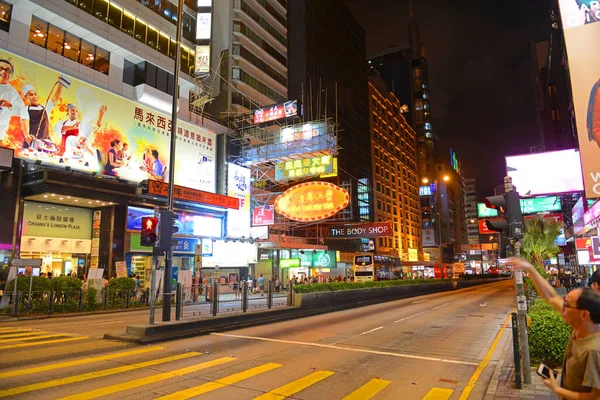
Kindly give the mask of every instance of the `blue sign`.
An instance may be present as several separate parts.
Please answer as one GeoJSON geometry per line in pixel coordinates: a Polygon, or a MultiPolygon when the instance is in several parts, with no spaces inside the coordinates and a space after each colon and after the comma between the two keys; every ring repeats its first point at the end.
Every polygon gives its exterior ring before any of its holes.
{"type": "Polygon", "coordinates": [[[173,248],[173,252],[194,252],[197,244],[199,244],[199,239],[193,238],[173,238],[176,242],[176,244],[173,248]]]}

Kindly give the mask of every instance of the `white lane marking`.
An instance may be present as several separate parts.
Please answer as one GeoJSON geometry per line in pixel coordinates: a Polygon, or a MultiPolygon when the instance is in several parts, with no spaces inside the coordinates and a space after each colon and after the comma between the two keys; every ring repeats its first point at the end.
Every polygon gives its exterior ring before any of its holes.
{"type": "Polygon", "coordinates": [[[371,330],[360,333],[359,335],[364,335],[378,330],[383,329],[383,326],[379,326],[379,327],[372,329],[371,330]]]}
{"type": "Polygon", "coordinates": [[[429,301],[429,299],[422,299],[424,300],[419,300],[411,302],[411,304],[418,304],[424,302],[429,301]]]}
{"type": "Polygon", "coordinates": [[[483,307],[487,306],[487,302],[483,303],[485,304],[480,304],[481,307],[483,307]]]}
{"type": "Polygon", "coordinates": [[[318,343],[283,340],[259,337],[219,333],[211,333],[211,335],[245,339],[279,343],[299,345],[339,350],[343,350],[353,352],[367,353],[381,355],[396,357],[430,361],[473,366],[477,366],[478,363],[456,360],[446,359],[431,357],[389,352],[347,347],[337,346],[318,343]]]}
{"type": "Polygon", "coordinates": [[[405,317],[395,321],[393,322],[396,323],[401,322],[415,317],[420,315],[424,314],[424,312],[421,312],[414,314],[410,316],[405,317]]]}

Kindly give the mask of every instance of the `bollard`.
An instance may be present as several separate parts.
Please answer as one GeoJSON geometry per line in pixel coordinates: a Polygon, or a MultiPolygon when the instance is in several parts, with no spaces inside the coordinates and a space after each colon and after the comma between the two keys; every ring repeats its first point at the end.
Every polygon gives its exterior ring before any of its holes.
{"type": "Polygon", "coordinates": [[[179,283],[177,283],[176,290],[176,312],[175,317],[177,321],[179,321],[181,316],[181,284],[179,283]]]}
{"type": "Polygon", "coordinates": [[[515,386],[518,390],[522,388],[521,367],[520,349],[518,329],[518,321],[517,314],[513,312],[511,315],[512,319],[512,325],[513,345],[514,355],[515,377],[515,386]]]}
{"type": "Polygon", "coordinates": [[[291,281],[290,282],[288,286],[287,305],[289,307],[293,306],[292,305],[293,295],[293,285],[291,281]]]}
{"type": "Polygon", "coordinates": [[[213,304],[212,308],[212,312],[213,316],[216,316],[218,312],[218,284],[216,283],[213,284],[212,293],[212,304],[213,304]]]}
{"type": "Polygon", "coordinates": [[[104,309],[107,309],[108,299],[108,288],[105,288],[104,297],[104,309]]]}
{"type": "Polygon", "coordinates": [[[192,285],[192,303],[196,303],[196,286],[194,285],[192,285]]]}
{"type": "Polygon", "coordinates": [[[126,293],[125,308],[129,308],[130,300],[130,291],[131,290],[127,289],[126,293]]]}
{"type": "Polygon", "coordinates": [[[248,299],[248,283],[249,282],[246,281],[242,282],[242,311],[245,312],[247,311],[248,299]]]}
{"type": "Polygon", "coordinates": [[[52,314],[53,310],[52,310],[53,308],[54,294],[52,290],[51,289],[49,296],[48,313],[48,314],[52,314]]]}
{"type": "Polygon", "coordinates": [[[19,306],[20,296],[20,292],[14,292],[13,295],[13,316],[17,317],[19,312],[19,306]]]}
{"type": "Polygon", "coordinates": [[[273,282],[269,281],[268,287],[267,300],[267,305],[268,309],[271,309],[272,307],[273,293],[272,286],[273,288],[273,282]]]}
{"type": "Polygon", "coordinates": [[[149,303],[150,293],[150,289],[148,288],[146,288],[145,295],[145,303],[148,307],[149,303]]]}
{"type": "Polygon", "coordinates": [[[78,304],[78,308],[80,312],[83,311],[83,290],[80,289],[79,294],[78,304]]]}

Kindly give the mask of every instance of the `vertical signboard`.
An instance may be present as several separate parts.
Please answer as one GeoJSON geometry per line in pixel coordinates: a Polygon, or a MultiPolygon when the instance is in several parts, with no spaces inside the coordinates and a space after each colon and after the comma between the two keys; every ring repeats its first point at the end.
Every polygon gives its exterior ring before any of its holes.
{"type": "Polygon", "coordinates": [[[600,38],[600,3],[592,1],[559,0],[560,11],[567,50],[579,144],[586,197],[591,198],[600,198],[600,53],[591,49],[597,49],[600,38]]]}
{"type": "Polygon", "coordinates": [[[210,73],[210,55],[211,45],[197,45],[195,48],[195,68],[194,73],[197,75],[204,75],[210,73]]]}
{"type": "Polygon", "coordinates": [[[242,167],[232,163],[228,163],[228,181],[227,192],[228,196],[234,197],[239,199],[240,205],[238,210],[228,210],[227,221],[227,237],[233,238],[250,237],[250,169],[242,167]]]}

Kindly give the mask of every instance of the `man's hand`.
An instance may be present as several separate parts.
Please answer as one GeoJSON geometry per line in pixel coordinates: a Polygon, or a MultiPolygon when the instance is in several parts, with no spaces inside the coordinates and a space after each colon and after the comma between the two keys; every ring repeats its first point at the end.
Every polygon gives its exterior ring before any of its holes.
{"type": "Polygon", "coordinates": [[[12,109],[12,103],[7,100],[3,99],[1,100],[0,101],[0,107],[5,107],[11,109],[12,109]]]}
{"type": "Polygon", "coordinates": [[[553,372],[549,370],[549,379],[545,379],[543,377],[542,380],[543,384],[551,390],[556,393],[559,388],[560,390],[560,385],[555,378],[553,372]]]}
{"type": "Polygon", "coordinates": [[[106,105],[102,105],[99,110],[100,115],[102,116],[106,113],[107,109],[107,106],[106,105]]]}
{"type": "Polygon", "coordinates": [[[513,266],[516,269],[520,269],[526,271],[526,272],[535,271],[535,270],[534,266],[525,260],[521,258],[517,257],[510,257],[508,260],[508,264],[513,266]]]}

